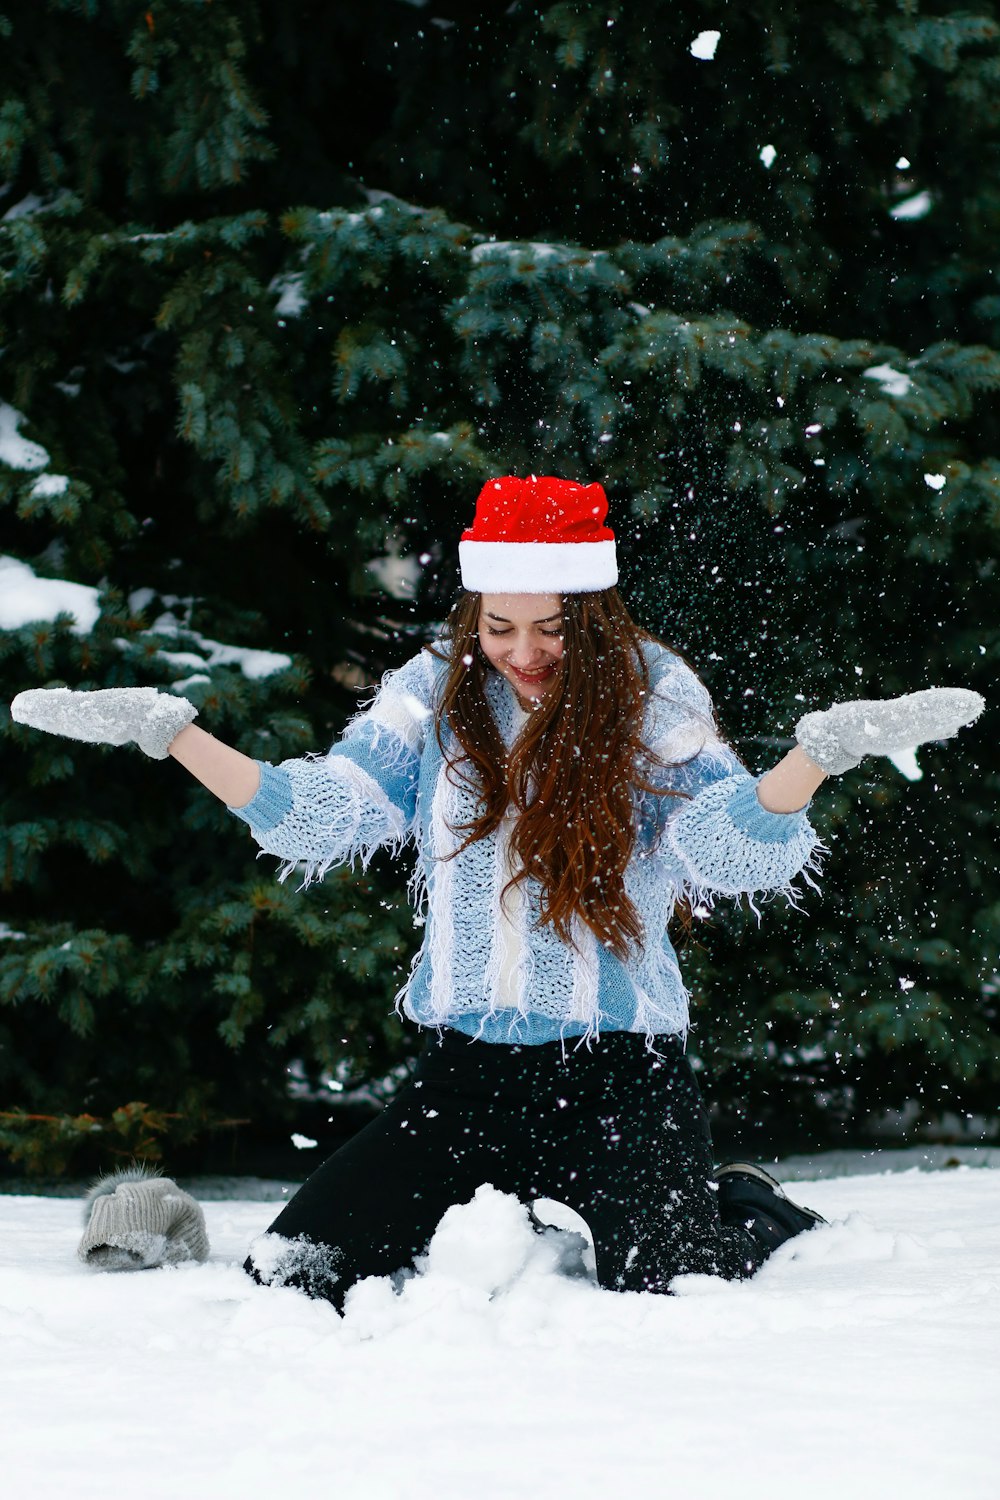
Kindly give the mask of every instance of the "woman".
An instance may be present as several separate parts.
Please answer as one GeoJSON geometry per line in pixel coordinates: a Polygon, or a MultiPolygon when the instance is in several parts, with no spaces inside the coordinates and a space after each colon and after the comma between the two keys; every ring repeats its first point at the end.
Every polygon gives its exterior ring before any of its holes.
{"type": "Polygon", "coordinates": [[[528,1201],[555,1198],[581,1213],[594,1237],[598,1279],[603,1287],[664,1292],[679,1273],[751,1276],[776,1246],[822,1220],[788,1200],[770,1176],[745,1162],[714,1169],[707,1119],[684,1050],[688,998],[666,930],[676,903],[794,891],[793,878],[816,871],[821,846],[805,815],[816,787],[861,759],[953,734],[984,706],[977,694],[937,688],[886,703],[843,704],[800,720],[795,748],[770,773],[755,779],[718,735],[709,694],[682,657],[637,628],[618,596],[615,546],[602,487],[532,476],[489,481],[459,547],[464,594],[439,641],[392,674],[330,752],[271,765],[245,757],[193,726],[194,706],[151,689],[24,694],[13,707],[23,722],[175,757],[248,824],[258,844],[313,883],[332,866],[416,840],[415,905],[426,917],[423,945],[396,1004],[428,1034],[413,1075],[383,1112],[312,1175],[253,1249],[246,1268],[262,1282],[297,1285],[338,1305],[359,1277],[407,1273],[450,1204],[467,1201],[484,1181],[528,1201]]]}

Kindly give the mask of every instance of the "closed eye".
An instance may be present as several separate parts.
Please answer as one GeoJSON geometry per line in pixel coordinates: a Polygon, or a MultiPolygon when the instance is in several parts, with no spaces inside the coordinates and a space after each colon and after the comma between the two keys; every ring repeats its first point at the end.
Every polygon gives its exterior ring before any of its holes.
{"type": "MultiPolygon", "coordinates": [[[[505,636],[511,633],[510,628],[501,630],[487,624],[487,633],[492,636],[496,637],[505,636]]],[[[562,629],[544,630],[544,629],[539,632],[545,636],[553,638],[560,638],[563,634],[562,629]]]]}

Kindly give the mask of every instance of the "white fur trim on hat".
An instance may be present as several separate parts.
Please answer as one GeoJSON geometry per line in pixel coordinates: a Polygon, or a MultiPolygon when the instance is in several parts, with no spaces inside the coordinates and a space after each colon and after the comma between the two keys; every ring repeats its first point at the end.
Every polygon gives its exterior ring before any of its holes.
{"type": "Polygon", "coordinates": [[[616,545],[613,540],[581,543],[503,542],[480,542],[471,540],[458,543],[463,587],[470,592],[559,594],[598,591],[613,587],[618,581],[616,545]]]}

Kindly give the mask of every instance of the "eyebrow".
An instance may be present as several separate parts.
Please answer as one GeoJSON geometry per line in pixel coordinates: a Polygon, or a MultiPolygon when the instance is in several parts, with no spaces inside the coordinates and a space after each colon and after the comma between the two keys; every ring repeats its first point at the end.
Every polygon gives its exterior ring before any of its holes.
{"type": "MultiPolygon", "coordinates": [[[[545,624],[562,618],[561,612],[533,621],[534,624],[545,624]]],[[[486,618],[503,623],[511,623],[509,619],[490,612],[486,612],[486,618]]]]}

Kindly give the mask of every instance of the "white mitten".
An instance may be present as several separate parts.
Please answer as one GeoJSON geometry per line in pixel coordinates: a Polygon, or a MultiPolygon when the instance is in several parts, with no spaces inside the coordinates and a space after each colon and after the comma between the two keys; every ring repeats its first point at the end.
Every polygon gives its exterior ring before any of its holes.
{"type": "Polygon", "coordinates": [[[87,1196],[85,1211],[86,1228],[77,1252],[82,1262],[96,1269],[112,1271],[138,1270],[190,1260],[203,1261],[208,1257],[209,1247],[203,1211],[196,1201],[173,1182],[142,1166],[120,1169],[101,1178],[87,1196]]]}
{"type": "Polygon", "coordinates": [[[864,755],[884,755],[917,747],[923,743],[950,738],[980,715],[986,705],[983,697],[974,691],[957,688],[930,688],[892,699],[835,703],[827,710],[808,713],[797,722],[795,732],[798,743],[821,769],[834,776],[857,766],[864,755]]]}
{"type": "Polygon", "coordinates": [[[185,698],[150,687],[75,691],[65,688],[27,690],[17,695],[11,704],[11,715],[17,722],[67,737],[88,742],[119,745],[135,742],[144,753],[155,759],[166,759],[169,745],[179,732],[197,717],[197,708],[185,698]]]}

